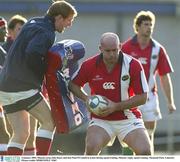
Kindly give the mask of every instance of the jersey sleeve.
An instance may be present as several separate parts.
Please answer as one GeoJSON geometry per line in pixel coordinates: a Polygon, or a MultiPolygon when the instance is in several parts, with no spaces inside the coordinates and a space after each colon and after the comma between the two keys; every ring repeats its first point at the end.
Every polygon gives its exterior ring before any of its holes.
{"type": "Polygon", "coordinates": [[[136,60],[133,59],[131,63],[130,72],[130,78],[131,76],[130,85],[131,89],[134,93],[135,94],[141,94],[149,91],[147,82],[143,68],[140,62],[136,60]]]}
{"type": "Polygon", "coordinates": [[[159,58],[157,66],[157,70],[160,76],[161,76],[174,71],[170,60],[168,55],[167,54],[166,50],[163,48],[161,48],[160,51],[159,58]]]}
{"type": "Polygon", "coordinates": [[[52,43],[45,33],[42,32],[35,35],[29,42],[26,48],[25,53],[25,59],[28,66],[34,73],[38,75],[37,71],[38,72],[45,72],[45,71],[47,67],[47,61],[46,56],[48,52],[48,50],[52,45],[52,43]]]}
{"type": "Polygon", "coordinates": [[[132,46],[131,45],[131,38],[128,39],[128,40],[122,43],[122,50],[121,48],[122,52],[129,54],[130,53],[131,53],[132,46]]]}
{"type": "Polygon", "coordinates": [[[88,81],[88,75],[87,74],[89,73],[87,67],[86,62],[83,62],[80,66],[78,70],[74,73],[71,79],[73,83],[77,84],[78,86],[83,87],[88,81]]]}

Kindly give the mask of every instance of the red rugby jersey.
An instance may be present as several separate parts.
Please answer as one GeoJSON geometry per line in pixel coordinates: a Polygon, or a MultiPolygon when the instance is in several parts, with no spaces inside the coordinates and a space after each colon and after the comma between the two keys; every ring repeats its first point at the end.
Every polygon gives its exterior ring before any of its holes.
{"type": "Polygon", "coordinates": [[[135,36],[125,41],[122,45],[122,51],[127,54],[132,56],[140,61],[144,69],[147,81],[152,80],[154,80],[153,85],[150,86],[150,90],[157,92],[157,85],[155,80],[156,74],[159,74],[161,76],[174,71],[173,70],[173,69],[169,58],[165,49],[162,45],[158,43],[158,44],[160,47],[159,53],[158,56],[153,58],[152,53],[152,49],[155,45],[155,41],[151,39],[150,43],[149,44],[145,49],[141,49],[138,42],[137,41],[137,36],[135,36]],[[157,65],[153,65],[152,60],[153,59],[158,59],[157,61],[157,65]],[[157,66],[152,70],[151,71],[151,66],[157,66]]]}
{"type": "MultiPolygon", "coordinates": [[[[102,54],[92,57],[83,62],[79,70],[74,74],[73,81],[76,84],[82,87],[87,83],[89,83],[89,86],[91,90],[91,95],[98,94],[104,96],[105,96],[109,99],[115,102],[120,102],[121,100],[121,79],[125,79],[123,80],[129,79],[130,81],[128,85],[127,84],[128,88],[127,92],[129,95],[129,97],[135,94],[140,94],[148,91],[145,87],[148,85],[146,84],[145,75],[143,80],[142,75],[143,68],[137,60],[133,59],[130,61],[129,66],[130,67],[127,76],[123,76],[121,75],[123,60],[125,56],[121,52],[119,61],[115,66],[111,73],[108,72],[102,59],[102,54]]],[[[131,110],[127,110],[123,111],[115,112],[106,117],[100,117],[93,114],[90,114],[94,117],[107,120],[121,120],[133,117],[136,118],[141,118],[141,114],[139,110],[136,108],[132,108],[131,110]],[[129,112],[124,112],[127,111],[129,112]],[[129,115],[124,115],[127,114],[129,115]]],[[[126,55],[126,57],[133,58],[127,55],[126,55]]]]}

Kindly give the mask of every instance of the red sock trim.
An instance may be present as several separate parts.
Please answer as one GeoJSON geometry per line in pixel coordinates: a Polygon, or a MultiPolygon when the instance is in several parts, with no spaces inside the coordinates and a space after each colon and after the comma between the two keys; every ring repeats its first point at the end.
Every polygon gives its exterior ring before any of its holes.
{"type": "Polygon", "coordinates": [[[36,150],[36,148],[25,148],[24,151],[31,151],[36,150]]]}
{"type": "Polygon", "coordinates": [[[8,155],[22,155],[23,154],[23,150],[19,148],[15,147],[8,147],[7,154],[8,155]]]}
{"type": "Polygon", "coordinates": [[[7,151],[0,151],[0,155],[7,155],[7,151]]]}
{"type": "Polygon", "coordinates": [[[40,137],[36,137],[36,145],[37,155],[48,155],[50,152],[52,141],[51,139],[40,137]]]}

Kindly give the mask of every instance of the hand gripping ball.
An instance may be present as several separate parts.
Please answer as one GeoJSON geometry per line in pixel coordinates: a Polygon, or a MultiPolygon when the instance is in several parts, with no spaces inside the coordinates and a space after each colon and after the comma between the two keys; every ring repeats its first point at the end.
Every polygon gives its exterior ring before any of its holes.
{"type": "Polygon", "coordinates": [[[108,101],[106,99],[99,95],[93,95],[95,96],[91,96],[88,102],[89,109],[92,110],[90,111],[97,115],[99,115],[101,110],[108,105],[108,101]]]}

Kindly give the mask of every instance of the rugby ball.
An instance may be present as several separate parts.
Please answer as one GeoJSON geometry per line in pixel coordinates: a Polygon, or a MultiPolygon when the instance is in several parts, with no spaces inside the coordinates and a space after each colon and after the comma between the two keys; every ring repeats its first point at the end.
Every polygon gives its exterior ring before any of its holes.
{"type": "Polygon", "coordinates": [[[93,95],[95,96],[91,96],[88,102],[88,106],[91,112],[97,115],[99,115],[101,110],[102,109],[108,105],[108,101],[100,95],[93,95]]]}

